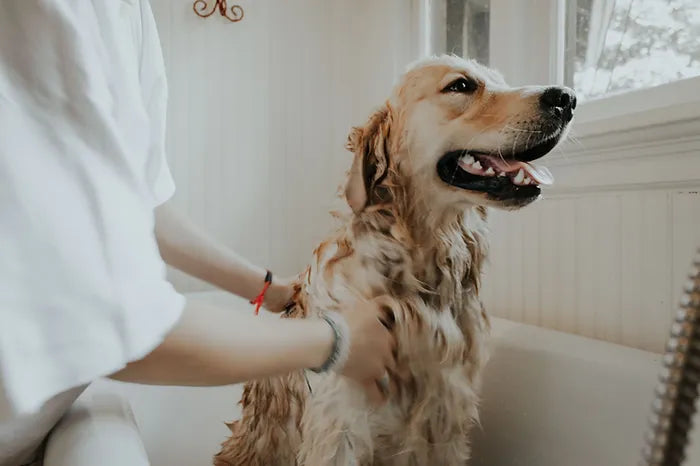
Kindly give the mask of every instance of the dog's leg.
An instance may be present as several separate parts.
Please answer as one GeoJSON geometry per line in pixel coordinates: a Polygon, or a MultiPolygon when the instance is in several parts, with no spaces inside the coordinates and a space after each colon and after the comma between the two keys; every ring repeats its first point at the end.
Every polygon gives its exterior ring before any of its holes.
{"type": "Polygon", "coordinates": [[[452,466],[467,466],[470,455],[470,448],[468,435],[464,434],[455,434],[450,440],[431,443],[424,438],[416,439],[405,439],[399,442],[395,437],[391,448],[377,450],[374,466],[410,466],[429,465],[452,466]]]}
{"type": "Polygon", "coordinates": [[[471,386],[471,381],[452,372],[450,377],[440,380],[436,380],[431,390],[424,392],[418,401],[410,404],[411,408],[404,417],[378,412],[372,421],[374,435],[380,439],[375,450],[376,466],[415,466],[420,465],[467,466],[470,455],[469,433],[473,426],[478,423],[478,396],[471,386]]]}
{"type": "Polygon", "coordinates": [[[365,466],[372,465],[372,441],[365,395],[359,387],[355,387],[352,383],[336,375],[329,375],[313,384],[313,393],[307,403],[302,422],[303,442],[299,452],[299,466],[365,466]]]}
{"type": "Polygon", "coordinates": [[[247,383],[241,400],[242,410],[242,418],[229,425],[232,433],[231,437],[222,444],[222,449],[214,458],[214,466],[296,466],[296,453],[301,443],[301,420],[308,389],[301,373],[297,373],[282,377],[278,377],[247,383]]]}

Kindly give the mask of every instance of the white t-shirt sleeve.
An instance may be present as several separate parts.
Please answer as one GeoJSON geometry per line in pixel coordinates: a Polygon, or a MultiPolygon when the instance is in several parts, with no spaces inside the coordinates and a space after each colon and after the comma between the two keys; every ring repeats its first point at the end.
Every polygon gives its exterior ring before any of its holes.
{"type": "Polygon", "coordinates": [[[0,2],[0,259],[0,393],[15,415],[34,411],[55,394],[113,372],[153,351],[179,318],[185,301],[165,279],[165,268],[154,238],[153,207],[173,194],[173,185],[164,156],[165,82],[159,44],[149,7],[138,0],[102,1],[25,0],[0,2]]]}
{"type": "Polygon", "coordinates": [[[149,118],[150,126],[150,142],[149,151],[150,155],[146,169],[146,179],[152,193],[154,206],[160,205],[173,195],[175,187],[167,162],[165,148],[165,140],[168,88],[161,46],[156,25],[149,2],[141,1],[141,12],[140,63],[140,79],[144,106],[149,118]]]}

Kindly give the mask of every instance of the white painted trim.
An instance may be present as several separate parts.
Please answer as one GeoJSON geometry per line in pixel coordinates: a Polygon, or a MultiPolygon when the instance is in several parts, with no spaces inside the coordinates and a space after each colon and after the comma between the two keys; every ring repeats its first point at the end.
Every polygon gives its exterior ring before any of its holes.
{"type": "Polygon", "coordinates": [[[687,120],[663,123],[623,131],[589,134],[576,141],[568,141],[541,162],[552,169],[556,181],[553,187],[544,194],[549,197],[575,193],[595,193],[615,191],[699,188],[700,184],[700,118],[687,120]]]}
{"type": "MultiPolygon", "coordinates": [[[[576,117],[578,135],[585,136],[627,130],[678,121],[700,119],[700,77],[694,77],[650,88],[638,90],[594,100],[581,104],[576,117]]],[[[695,131],[700,133],[700,125],[695,131]]]]}
{"type": "Polygon", "coordinates": [[[418,51],[419,56],[426,56],[431,54],[432,45],[431,42],[431,33],[432,29],[431,24],[431,11],[430,0],[420,0],[418,8],[420,20],[419,23],[419,31],[420,37],[419,41],[420,47],[418,51]]]}
{"type": "Polygon", "coordinates": [[[624,192],[680,190],[700,190],[700,180],[696,179],[686,179],[680,180],[653,182],[627,183],[590,186],[577,186],[556,188],[544,193],[543,198],[550,199],[561,199],[576,198],[582,195],[590,196],[601,195],[613,192],[624,192]]]}
{"type": "Polygon", "coordinates": [[[430,33],[431,29],[430,20],[430,0],[410,0],[409,27],[410,35],[405,52],[409,57],[419,58],[427,56],[431,54],[430,45],[430,33]]]}
{"type": "MultiPolygon", "coordinates": [[[[700,118],[653,125],[624,131],[610,132],[604,134],[580,135],[566,142],[558,150],[564,155],[551,161],[552,166],[569,165],[590,162],[606,161],[624,158],[638,158],[648,156],[661,157],[687,151],[700,153],[700,118]]],[[[578,133],[578,128],[575,124],[573,133],[578,133]]]]}
{"type": "Polygon", "coordinates": [[[565,32],[566,20],[566,0],[549,0],[551,13],[550,24],[550,28],[552,39],[550,46],[550,55],[549,59],[550,73],[550,83],[555,84],[564,85],[565,75],[566,31],[565,32]]]}

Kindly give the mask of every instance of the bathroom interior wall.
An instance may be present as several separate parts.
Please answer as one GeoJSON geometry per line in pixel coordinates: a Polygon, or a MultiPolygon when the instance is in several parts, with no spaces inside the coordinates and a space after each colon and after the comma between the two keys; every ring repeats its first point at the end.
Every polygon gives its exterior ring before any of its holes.
{"type": "MultiPolygon", "coordinates": [[[[353,0],[241,1],[246,17],[234,25],[215,14],[205,20],[194,15],[191,1],[151,0],[161,36],[170,83],[168,150],[177,190],[173,203],[213,236],[258,263],[284,275],[301,271],[316,243],[333,224],[327,212],[337,205],[336,193],[352,157],[343,147],[350,126],[362,124],[373,108],[384,101],[395,78],[422,49],[418,16],[425,2],[409,0],[353,0]]],[[[549,164],[558,182],[540,202],[517,213],[492,212],[491,262],[485,280],[484,301],[493,315],[654,351],[662,350],[692,251],[700,241],[700,120],[688,121],[633,130],[616,130],[612,121],[608,133],[579,137],[550,156],[549,164]]],[[[202,290],[207,286],[173,272],[172,279],[182,291],[202,290]]]]}
{"type": "Polygon", "coordinates": [[[555,187],[544,192],[544,200],[516,213],[491,212],[492,231],[491,263],[485,279],[485,304],[497,316],[657,352],[662,352],[694,253],[700,245],[700,137],[697,132],[700,121],[688,120],[670,124],[580,138],[555,151],[548,161],[556,180],[555,187]]]}
{"type": "MultiPolygon", "coordinates": [[[[212,235],[256,263],[283,275],[302,271],[315,245],[333,225],[327,212],[337,205],[337,190],[353,158],[343,147],[351,126],[363,124],[375,106],[381,104],[388,94],[394,79],[410,61],[416,35],[411,33],[413,0],[364,0],[342,1],[310,0],[280,1],[266,0],[237,2],[245,9],[244,20],[233,24],[216,14],[204,19],[194,15],[191,0],[151,0],[165,57],[170,91],[167,139],[169,161],[177,187],[172,203],[212,235]]],[[[171,270],[172,280],[181,291],[205,290],[205,285],[171,270]]]]}

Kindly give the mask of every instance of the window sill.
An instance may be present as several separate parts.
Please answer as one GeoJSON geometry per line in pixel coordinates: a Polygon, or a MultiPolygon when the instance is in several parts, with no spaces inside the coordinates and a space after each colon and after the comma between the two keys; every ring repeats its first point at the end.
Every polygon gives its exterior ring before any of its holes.
{"type": "MultiPolygon", "coordinates": [[[[610,114],[603,118],[592,119],[589,105],[589,114],[577,115],[583,122],[574,122],[570,138],[559,147],[546,163],[552,170],[557,184],[547,192],[549,196],[575,195],[632,190],[669,189],[697,189],[700,183],[700,105],[696,103],[676,103],[645,110],[631,111],[630,107],[616,107],[610,105],[619,99],[609,98],[594,103],[610,108],[610,114]]],[[[635,105],[650,103],[641,99],[635,105]]],[[[631,94],[620,97],[630,98],[631,94]]],[[[692,96],[700,95],[700,91],[692,96]]]]}
{"type": "Polygon", "coordinates": [[[614,160],[652,157],[658,160],[664,157],[700,153],[700,78],[693,78],[661,86],[627,93],[583,103],[577,111],[570,137],[559,149],[564,156],[552,161],[553,166],[576,165],[586,163],[608,162],[614,160]]]}
{"type": "MultiPolygon", "coordinates": [[[[654,87],[611,96],[583,103],[577,113],[573,134],[579,138],[586,138],[611,133],[616,133],[637,130],[644,128],[663,126],[693,120],[700,120],[700,76],[654,87]]],[[[688,137],[700,132],[700,126],[696,126],[693,134],[687,133],[688,137]]]]}

